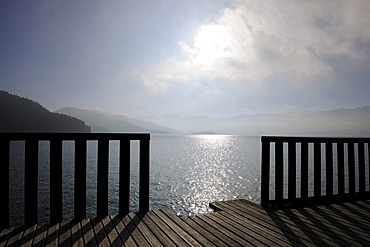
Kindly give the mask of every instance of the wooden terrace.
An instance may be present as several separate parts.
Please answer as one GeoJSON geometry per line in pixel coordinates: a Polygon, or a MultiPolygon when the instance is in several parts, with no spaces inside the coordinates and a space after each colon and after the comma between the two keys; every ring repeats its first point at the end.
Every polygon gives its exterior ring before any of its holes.
{"type": "MultiPolygon", "coordinates": [[[[91,219],[84,217],[86,209],[75,205],[75,219],[66,221],[58,210],[51,211],[49,223],[37,223],[37,206],[35,212],[25,207],[25,226],[11,226],[9,218],[9,206],[1,202],[1,215],[0,246],[159,246],[370,246],[370,219],[369,180],[370,176],[369,157],[369,138],[302,138],[280,137],[262,137],[262,165],[261,206],[242,199],[231,201],[216,202],[209,204],[215,212],[189,217],[179,217],[167,209],[157,209],[149,210],[148,196],[149,166],[149,135],[142,136],[119,134],[109,136],[85,134],[79,137],[80,145],[75,148],[86,146],[86,140],[93,138],[98,139],[100,148],[106,150],[107,145],[101,145],[99,138],[103,137],[104,143],[111,138],[117,138],[127,145],[122,145],[122,160],[127,162],[127,154],[123,149],[128,148],[130,139],[144,140],[140,147],[140,169],[144,170],[140,175],[140,193],[140,203],[139,212],[128,212],[126,201],[120,198],[119,213],[109,216],[106,211],[106,187],[107,179],[105,151],[99,151],[98,171],[103,171],[98,184],[98,194],[104,199],[98,199],[97,217],[91,219]],[[311,179],[305,169],[309,166],[309,152],[314,154],[314,175],[311,179]],[[325,178],[326,183],[322,182],[323,173],[325,178]],[[325,154],[325,162],[320,158],[325,154]],[[100,204],[104,209],[99,209],[100,204]]],[[[0,179],[6,178],[3,172],[9,160],[2,153],[0,179]]],[[[6,143],[15,138],[8,134],[1,137],[1,147],[6,148],[6,143]]],[[[54,152],[50,159],[60,165],[58,152],[54,152]]],[[[1,188],[1,198],[9,198],[9,190],[1,188]]],[[[83,154],[75,156],[83,161],[76,169],[84,169],[83,154]]],[[[120,180],[120,188],[127,192],[119,194],[126,198],[128,189],[121,185],[124,180],[120,180]]],[[[25,136],[16,135],[17,139],[27,137],[35,141],[35,136],[29,134],[25,136]]],[[[52,207],[60,207],[59,200],[50,203],[52,207]]],[[[26,157],[26,165],[30,163],[27,157],[34,157],[29,152],[26,157]]],[[[58,143],[62,141],[61,135],[55,135],[58,143]]],[[[25,195],[25,205],[31,196],[25,195]]],[[[54,188],[59,189],[59,179],[54,188]]],[[[25,194],[34,192],[29,190],[25,189],[25,194]]],[[[79,192],[87,198],[80,188],[79,192]]],[[[71,140],[72,135],[65,135],[71,140]]],[[[34,181],[34,177],[27,180],[34,181]]]]}

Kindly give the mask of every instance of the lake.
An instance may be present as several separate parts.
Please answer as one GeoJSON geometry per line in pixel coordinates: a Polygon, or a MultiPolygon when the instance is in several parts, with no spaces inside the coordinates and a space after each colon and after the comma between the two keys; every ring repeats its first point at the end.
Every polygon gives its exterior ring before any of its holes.
{"type": "MultiPolygon", "coordinates": [[[[187,136],[151,135],[150,177],[150,208],[157,208],[165,207],[170,209],[179,215],[190,215],[210,211],[208,204],[214,201],[244,198],[254,202],[259,202],[260,198],[260,137],[217,135],[193,135],[187,136]]],[[[24,142],[11,142],[11,153],[10,158],[11,168],[10,172],[11,202],[11,220],[13,225],[23,224],[24,152],[24,142]]],[[[74,142],[63,141],[63,217],[68,218],[73,218],[74,158],[74,142]]],[[[49,221],[49,184],[49,142],[45,141],[39,143],[39,221],[49,221]]],[[[94,216],[96,209],[96,160],[97,142],[88,140],[87,153],[87,216],[94,216]]],[[[113,213],[117,212],[118,204],[118,142],[111,140],[110,145],[109,180],[109,212],[113,213]]],[[[138,210],[138,141],[132,141],[131,154],[131,210],[138,210]]]]}

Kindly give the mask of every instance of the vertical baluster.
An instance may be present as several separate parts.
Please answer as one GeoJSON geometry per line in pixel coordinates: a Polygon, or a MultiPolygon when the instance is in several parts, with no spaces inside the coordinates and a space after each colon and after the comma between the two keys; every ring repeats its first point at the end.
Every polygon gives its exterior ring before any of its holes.
{"type": "Polygon", "coordinates": [[[75,178],[74,191],[75,189],[74,198],[74,216],[75,220],[80,220],[86,218],[86,178],[87,144],[86,140],[79,136],[75,141],[75,178]]]}
{"type": "Polygon", "coordinates": [[[315,198],[319,198],[321,195],[321,143],[319,142],[314,142],[314,196],[315,198]]]}
{"type": "Polygon", "coordinates": [[[62,139],[50,139],[50,219],[51,223],[53,223],[61,221],[63,216],[62,203],[62,139]]]}
{"type": "Polygon", "coordinates": [[[2,229],[6,228],[10,226],[10,205],[9,182],[9,168],[10,142],[8,139],[1,137],[0,140],[0,151],[1,149],[0,156],[0,197],[2,201],[0,204],[0,229],[2,229]]]}
{"type": "MultiPolygon", "coordinates": [[[[370,142],[367,142],[368,152],[366,153],[368,153],[367,157],[368,169],[368,177],[367,181],[369,184],[369,188],[370,186],[370,142]]],[[[370,187],[368,191],[367,189],[367,192],[370,191],[370,187]]]]}
{"type": "Polygon", "coordinates": [[[269,201],[270,181],[270,141],[267,141],[262,138],[262,160],[261,179],[261,205],[263,206],[267,206],[269,201]]]}
{"type": "Polygon", "coordinates": [[[38,144],[38,140],[34,138],[30,138],[25,141],[25,182],[24,197],[25,225],[32,225],[37,223],[38,219],[38,144]]]}
{"type": "Polygon", "coordinates": [[[149,189],[150,169],[149,165],[150,153],[150,148],[149,139],[144,139],[140,140],[140,172],[139,185],[140,183],[139,190],[139,211],[141,212],[145,212],[149,210],[149,189]]]}
{"type": "Polygon", "coordinates": [[[354,144],[353,142],[349,142],[348,145],[348,168],[349,186],[349,192],[350,194],[354,194],[355,192],[355,163],[354,148],[354,144]]]}
{"type": "Polygon", "coordinates": [[[105,138],[101,138],[98,142],[98,156],[97,173],[98,171],[97,178],[97,214],[98,218],[105,217],[108,213],[108,170],[109,148],[109,140],[105,138]]]}
{"type": "Polygon", "coordinates": [[[301,198],[308,198],[308,142],[306,141],[302,141],[301,144],[301,198]]]}
{"type": "Polygon", "coordinates": [[[338,142],[337,145],[337,151],[338,169],[338,194],[340,195],[344,195],[345,191],[345,186],[344,167],[344,143],[342,142],[338,142]]]}
{"type": "Polygon", "coordinates": [[[275,199],[278,204],[282,203],[283,197],[283,142],[281,141],[276,141],[275,144],[275,199]]]}
{"type": "Polygon", "coordinates": [[[326,156],[326,195],[328,196],[332,196],[333,194],[333,146],[332,142],[326,142],[325,144],[326,152],[325,150],[326,156]]]}
{"type": "Polygon", "coordinates": [[[291,140],[288,144],[288,170],[288,196],[289,200],[294,200],[296,197],[296,143],[292,141],[291,140]]]}
{"type": "Polygon", "coordinates": [[[121,215],[125,215],[129,212],[129,208],[130,178],[130,140],[126,139],[121,139],[120,142],[120,153],[119,174],[119,212],[121,215]]]}
{"type": "Polygon", "coordinates": [[[366,178],[365,169],[365,156],[364,147],[365,143],[361,142],[359,142],[358,145],[358,149],[359,167],[359,191],[360,193],[364,193],[366,188],[366,181],[365,183],[366,178]]]}

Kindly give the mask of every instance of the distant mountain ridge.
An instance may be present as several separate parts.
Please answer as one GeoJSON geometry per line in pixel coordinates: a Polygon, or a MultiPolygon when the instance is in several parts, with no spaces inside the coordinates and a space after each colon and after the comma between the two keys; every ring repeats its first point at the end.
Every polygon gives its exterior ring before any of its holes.
{"type": "Polygon", "coordinates": [[[5,91],[0,91],[0,132],[90,132],[90,127],[86,125],[83,121],[73,117],[61,114],[51,112],[38,103],[29,99],[23,98],[19,96],[11,94],[5,91]]]}
{"type": "Polygon", "coordinates": [[[227,118],[222,118],[202,116],[196,116],[184,117],[177,115],[173,115],[161,117],[147,117],[141,119],[172,127],[176,126],[179,131],[189,134],[205,130],[209,130],[219,134],[252,135],[302,135],[325,136],[370,136],[370,106],[365,106],[356,108],[348,109],[341,108],[332,110],[311,112],[288,113],[280,114],[267,114],[243,115],[227,118]]]}
{"type": "Polygon", "coordinates": [[[162,117],[151,116],[136,119],[121,115],[117,115],[91,110],[85,110],[72,107],[66,107],[54,112],[51,112],[38,103],[0,90],[0,132],[120,132],[148,132],[154,134],[182,134],[203,133],[206,129],[207,133],[242,135],[287,135],[338,136],[370,136],[370,106],[359,107],[348,109],[342,108],[324,111],[301,112],[297,113],[242,115],[226,118],[221,118],[205,116],[196,116],[184,117],[180,115],[170,115],[162,117]]]}
{"type": "Polygon", "coordinates": [[[169,128],[153,123],[146,121],[136,119],[121,115],[116,115],[108,113],[93,110],[89,110],[81,109],[73,107],[65,107],[54,112],[64,114],[72,116],[83,120],[88,123],[91,127],[91,131],[94,132],[148,132],[154,134],[178,134],[179,132],[174,129],[169,128]]]}

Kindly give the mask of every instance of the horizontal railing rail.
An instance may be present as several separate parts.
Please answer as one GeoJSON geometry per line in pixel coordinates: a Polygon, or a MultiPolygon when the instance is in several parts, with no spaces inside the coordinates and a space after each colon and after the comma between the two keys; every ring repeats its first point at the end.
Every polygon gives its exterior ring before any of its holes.
{"type": "Polygon", "coordinates": [[[366,199],[370,197],[369,191],[370,169],[369,165],[370,155],[370,138],[292,137],[268,136],[264,136],[260,138],[262,143],[261,172],[261,205],[264,206],[274,207],[312,203],[322,203],[366,199]]]}
{"type": "Polygon", "coordinates": [[[87,141],[97,141],[97,206],[96,217],[105,217],[108,213],[108,178],[109,156],[109,141],[119,141],[119,206],[119,214],[127,214],[129,210],[130,194],[130,146],[131,140],[138,140],[140,145],[139,154],[139,211],[145,211],[149,210],[149,184],[150,134],[144,133],[0,133],[0,196],[1,200],[0,209],[0,228],[5,228],[10,226],[10,183],[9,179],[10,167],[10,143],[13,141],[25,141],[24,186],[24,221],[25,225],[32,225],[37,223],[38,219],[38,150],[40,141],[50,141],[50,222],[57,222],[61,221],[63,217],[62,199],[62,153],[63,141],[74,141],[75,150],[74,157],[75,161],[74,170],[74,219],[80,220],[86,217],[86,185],[87,151],[87,141]]]}

